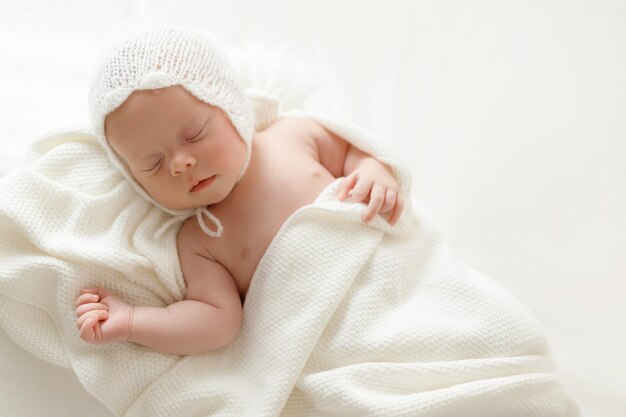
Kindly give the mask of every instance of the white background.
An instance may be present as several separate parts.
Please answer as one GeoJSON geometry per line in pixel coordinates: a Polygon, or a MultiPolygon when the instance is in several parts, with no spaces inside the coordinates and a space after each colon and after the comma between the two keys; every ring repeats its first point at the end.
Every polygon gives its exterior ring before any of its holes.
{"type": "MultiPolygon", "coordinates": [[[[354,121],[379,133],[399,148],[412,167],[414,197],[425,203],[457,252],[467,263],[510,288],[533,311],[545,327],[554,350],[558,371],[590,417],[626,416],[626,308],[623,302],[626,284],[626,1],[523,0],[515,1],[409,1],[180,1],[5,1],[0,6],[0,175],[17,166],[26,146],[45,131],[88,124],[86,97],[91,69],[104,44],[134,25],[147,23],[186,24],[206,27],[227,43],[239,46],[250,40],[284,47],[299,58],[332,70],[354,121]]],[[[70,372],[47,364],[23,351],[0,331],[0,414],[13,416],[56,415],[109,416],[108,412],[85,393],[70,372]]]]}

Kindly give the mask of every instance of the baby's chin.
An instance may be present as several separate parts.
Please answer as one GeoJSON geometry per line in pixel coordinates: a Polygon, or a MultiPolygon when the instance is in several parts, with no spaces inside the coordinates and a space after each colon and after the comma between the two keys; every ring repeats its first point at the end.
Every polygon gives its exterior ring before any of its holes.
{"type": "Polygon", "coordinates": [[[160,206],[168,210],[175,211],[184,211],[195,210],[198,208],[206,207],[208,205],[213,204],[210,202],[199,201],[193,202],[182,202],[175,203],[167,201],[160,201],[152,197],[160,206]]]}
{"type": "Polygon", "coordinates": [[[153,200],[157,202],[161,206],[169,210],[176,211],[183,211],[194,210],[205,207],[210,206],[222,202],[230,193],[223,193],[226,195],[217,195],[213,194],[210,198],[201,198],[201,196],[195,199],[191,198],[190,200],[181,202],[180,200],[176,202],[168,201],[160,201],[153,196],[152,195],[153,200]]]}
{"type": "Polygon", "coordinates": [[[184,196],[180,195],[176,198],[166,198],[162,195],[156,195],[150,192],[147,188],[140,184],[141,187],[145,193],[149,196],[153,203],[157,205],[166,210],[175,211],[184,211],[193,210],[197,208],[206,206],[203,201],[200,201],[189,198],[185,198],[184,196]]]}

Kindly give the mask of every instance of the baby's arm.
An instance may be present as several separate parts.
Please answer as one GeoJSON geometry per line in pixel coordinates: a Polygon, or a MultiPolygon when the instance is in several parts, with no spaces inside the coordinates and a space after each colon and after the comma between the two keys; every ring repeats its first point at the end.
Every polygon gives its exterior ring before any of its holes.
{"type": "Polygon", "coordinates": [[[243,313],[240,296],[232,275],[219,263],[209,258],[198,237],[199,228],[194,216],[184,223],[177,236],[177,245],[179,260],[187,286],[187,291],[182,301],[170,305],[164,309],[145,307],[136,307],[129,340],[165,352],[180,355],[186,355],[205,352],[219,348],[231,343],[235,338],[241,325],[243,313]]]}
{"type": "Polygon", "coordinates": [[[313,120],[303,118],[301,122],[308,126],[316,146],[320,163],[336,177],[345,176],[344,181],[338,186],[338,199],[343,200],[350,196],[353,202],[363,202],[368,205],[363,215],[363,221],[368,222],[378,213],[387,217],[387,221],[393,225],[398,221],[404,207],[404,198],[400,192],[400,186],[393,175],[390,167],[325,128],[313,120]]]}
{"type": "Polygon", "coordinates": [[[129,341],[144,345],[159,351],[177,355],[189,355],[213,350],[229,344],[235,339],[241,325],[243,314],[240,296],[233,278],[229,272],[218,263],[203,256],[194,243],[192,222],[187,221],[182,227],[178,235],[178,249],[180,262],[187,285],[187,291],[183,300],[164,307],[130,306],[110,292],[97,288],[83,290],[77,302],[78,325],[81,338],[90,343],[99,344],[123,341],[129,341]]]}
{"type": "Polygon", "coordinates": [[[163,352],[178,355],[188,355],[210,351],[224,346],[232,342],[236,336],[239,325],[235,323],[237,316],[229,310],[200,301],[187,299],[172,304],[164,308],[138,306],[134,308],[134,316],[130,336],[128,340],[154,349],[163,352]]]}

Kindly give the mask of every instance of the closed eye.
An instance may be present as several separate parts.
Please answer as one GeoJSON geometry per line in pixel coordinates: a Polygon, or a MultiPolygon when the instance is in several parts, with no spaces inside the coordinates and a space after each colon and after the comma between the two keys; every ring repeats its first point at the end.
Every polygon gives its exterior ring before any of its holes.
{"type": "Polygon", "coordinates": [[[186,141],[186,142],[191,143],[196,142],[202,139],[200,136],[207,124],[210,119],[210,116],[205,122],[200,131],[195,135],[191,138],[186,141]]]}
{"type": "Polygon", "coordinates": [[[155,165],[151,168],[145,170],[141,170],[144,172],[148,172],[152,171],[157,168],[158,168],[162,160],[160,158],[155,165]]]}

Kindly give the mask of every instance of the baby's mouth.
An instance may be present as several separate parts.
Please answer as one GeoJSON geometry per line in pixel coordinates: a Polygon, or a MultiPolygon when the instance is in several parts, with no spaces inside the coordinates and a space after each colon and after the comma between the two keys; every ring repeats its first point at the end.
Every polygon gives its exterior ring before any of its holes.
{"type": "Polygon", "coordinates": [[[203,180],[198,181],[192,188],[191,186],[190,192],[195,192],[206,187],[207,186],[211,183],[212,183],[216,176],[215,175],[210,177],[203,180]]]}

